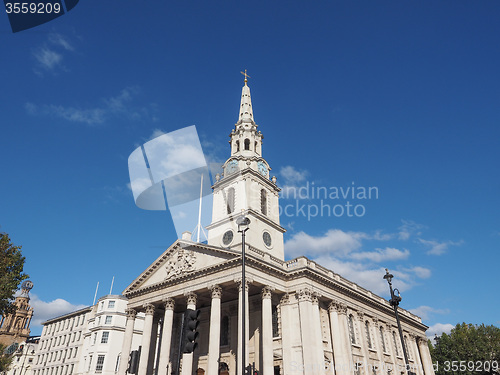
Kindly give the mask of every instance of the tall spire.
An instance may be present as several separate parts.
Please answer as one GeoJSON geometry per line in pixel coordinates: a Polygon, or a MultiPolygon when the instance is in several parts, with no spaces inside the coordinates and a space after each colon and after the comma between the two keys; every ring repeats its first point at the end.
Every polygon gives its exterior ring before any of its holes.
{"type": "Polygon", "coordinates": [[[247,84],[249,76],[246,69],[245,72],[241,72],[245,77],[244,81],[245,85],[243,86],[242,91],[240,110],[238,124],[245,122],[249,122],[254,123],[252,106],[251,101],[250,89],[247,84]]]}

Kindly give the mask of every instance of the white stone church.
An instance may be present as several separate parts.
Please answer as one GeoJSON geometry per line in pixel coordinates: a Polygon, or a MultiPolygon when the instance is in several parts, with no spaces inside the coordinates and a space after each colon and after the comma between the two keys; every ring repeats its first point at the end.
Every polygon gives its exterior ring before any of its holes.
{"type": "MultiPolygon", "coordinates": [[[[286,262],[283,236],[285,229],[279,225],[279,190],[274,177],[269,176],[270,166],[263,157],[262,136],[254,120],[250,92],[245,78],[238,120],[230,135],[231,153],[223,167],[224,171],[213,186],[213,202],[212,221],[208,228],[208,244],[191,242],[188,235],[172,244],[161,256],[127,287],[123,294],[128,298],[127,320],[121,355],[119,374],[125,375],[130,352],[141,347],[138,375],[202,374],[215,375],[219,374],[242,375],[244,367],[251,363],[263,375],[319,374],[346,375],[400,375],[405,373],[403,353],[393,310],[387,301],[303,256],[286,262]],[[193,353],[183,354],[179,347],[183,314],[187,308],[201,309],[198,346],[193,353]],[[241,214],[251,219],[249,229],[246,233],[246,285],[242,288],[241,236],[235,221],[241,214]],[[137,313],[145,313],[143,333],[140,344],[132,340],[137,313]],[[241,354],[243,333],[246,339],[245,354],[241,354]],[[242,298],[246,301],[245,315],[242,309],[242,298]],[[242,315],[247,329],[242,333],[242,315]]],[[[400,308],[400,317],[410,364],[417,375],[434,375],[425,332],[427,328],[417,316],[400,308]]]]}

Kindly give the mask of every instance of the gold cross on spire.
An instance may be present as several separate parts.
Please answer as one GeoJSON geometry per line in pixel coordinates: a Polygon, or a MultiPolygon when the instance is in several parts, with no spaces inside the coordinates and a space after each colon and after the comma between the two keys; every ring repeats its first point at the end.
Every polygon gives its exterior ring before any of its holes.
{"type": "Polygon", "coordinates": [[[245,81],[244,79],[245,84],[246,84],[248,80],[246,79],[248,78],[252,78],[247,74],[247,70],[245,68],[245,72],[240,71],[241,74],[245,76],[245,81]]]}

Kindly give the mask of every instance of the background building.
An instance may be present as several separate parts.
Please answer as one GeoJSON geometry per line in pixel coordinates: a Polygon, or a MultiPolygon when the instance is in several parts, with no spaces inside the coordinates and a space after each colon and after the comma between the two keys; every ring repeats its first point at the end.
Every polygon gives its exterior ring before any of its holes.
{"type": "MultiPolygon", "coordinates": [[[[125,311],[127,303],[126,298],[120,295],[108,295],[99,299],[97,304],[49,320],[43,323],[43,329],[33,368],[33,375],[64,375],[105,373],[114,374],[121,357],[121,344],[124,336],[126,316],[125,311]]],[[[133,335],[139,337],[141,325],[140,323],[141,317],[138,317],[137,331],[133,335]]]]}
{"type": "Polygon", "coordinates": [[[17,349],[14,353],[12,362],[8,372],[7,371],[6,375],[24,375],[31,374],[33,366],[35,362],[36,354],[40,338],[39,336],[29,337],[26,341],[20,343],[17,349]]]}

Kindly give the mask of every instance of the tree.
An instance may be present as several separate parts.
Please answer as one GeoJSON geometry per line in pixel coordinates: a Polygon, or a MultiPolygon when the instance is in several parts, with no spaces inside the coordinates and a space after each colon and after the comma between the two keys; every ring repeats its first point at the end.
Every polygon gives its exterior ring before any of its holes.
{"type": "Polygon", "coordinates": [[[20,282],[29,277],[23,271],[25,259],[22,255],[21,250],[21,246],[14,246],[6,233],[0,233],[0,315],[5,316],[6,314],[14,312],[16,308],[13,304],[14,294],[18,290],[20,282]]]}
{"type": "Polygon", "coordinates": [[[9,354],[5,353],[5,351],[7,347],[6,345],[0,344],[0,374],[3,374],[7,372],[13,359],[12,354],[9,354]]]}
{"type": "Polygon", "coordinates": [[[436,375],[450,375],[454,374],[459,375],[500,374],[500,328],[494,326],[476,325],[463,323],[457,325],[451,330],[450,334],[443,333],[440,337],[436,337],[436,343],[434,346],[430,341],[430,349],[436,375]]]}

